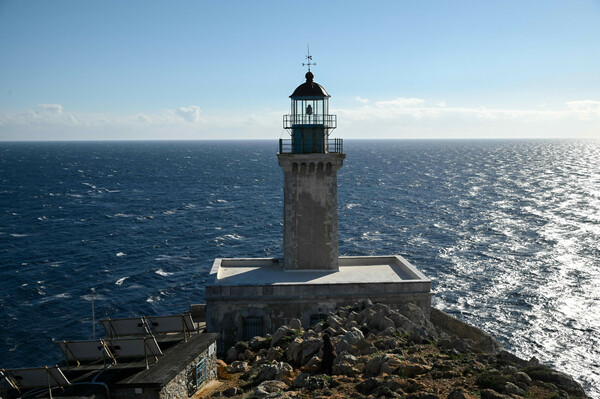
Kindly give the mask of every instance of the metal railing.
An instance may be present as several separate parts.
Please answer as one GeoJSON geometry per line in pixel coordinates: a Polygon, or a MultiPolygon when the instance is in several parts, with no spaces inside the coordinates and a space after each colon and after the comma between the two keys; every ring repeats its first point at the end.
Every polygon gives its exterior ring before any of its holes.
{"type": "Polygon", "coordinates": [[[336,115],[319,115],[295,114],[290,115],[283,115],[283,125],[284,129],[291,129],[295,125],[318,125],[322,126],[327,129],[335,129],[337,126],[337,119],[336,115]]]}
{"type": "MultiPolygon", "coordinates": [[[[343,139],[339,138],[335,138],[333,139],[327,139],[325,142],[326,146],[324,152],[325,153],[343,153],[343,139]]],[[[294,149],[293,143],[291,139],[279,139],[279,153],[283,154],[286,153],[306,153],[299,149],[294,149]]]]}

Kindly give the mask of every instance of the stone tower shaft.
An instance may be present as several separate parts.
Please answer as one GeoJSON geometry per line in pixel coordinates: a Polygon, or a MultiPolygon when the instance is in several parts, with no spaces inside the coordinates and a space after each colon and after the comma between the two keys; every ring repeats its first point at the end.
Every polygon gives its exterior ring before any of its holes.
{"type": "Polygon", "coordinates": [[[345,154],[334,153],[286,154],[279,153],[278,157],[279,163],[284,172],[284,266],[286,270],[313,269],[337,271],[339,267],[337,200],[337,171],[342,167],[345,154]]]}

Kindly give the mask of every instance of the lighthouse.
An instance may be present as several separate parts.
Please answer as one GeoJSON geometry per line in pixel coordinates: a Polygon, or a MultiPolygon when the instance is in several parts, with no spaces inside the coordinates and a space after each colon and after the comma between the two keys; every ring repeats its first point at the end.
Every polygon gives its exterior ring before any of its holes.
{"type": "Polygon", "coordinates": [[[330,139],[330,133],[336,126],[336,116],[329,114],[329,95],[323,87],[314,81],[314,75],[310,70],[305,75],[306,81],[297,87],[291,95],[291,113],[284,116],[283,125],[290,133],[291,138],[287,140],[281,139],[279,143],[278,161],[284,172],[284,266],[286,270],[339,270],[337,199],[337,172],[342,167],[345,156],[342,139],[330,139]]]}
{"type": "Polygon", "coordinates": [[[284,190],[283,239],[283,258],[215,258],[205,288],[207,332],[220,333],[220,347],[224,350],[237,341],[274,332],[278,327],[298,318],[304,328],[310,328],[338,306],[349,305],[366,298],[376,302],[395,304],[411,302],[421,307],[426,315],[430,315],[431,301],[431,281],[404,258],[397,254],[378,256],[339,256],[338,225],[337,173],[342,168],[345,158],[342,139],[329,137],[337,125],[336,116],[329,113],[329,95],[323,87],[314,81],[314,75],[309,69],[303,82],[292,92],[290,113],[283,116],[283,127],[291,134],[289,138],[279,140],[277,159],[283,171],[284,190]]]}

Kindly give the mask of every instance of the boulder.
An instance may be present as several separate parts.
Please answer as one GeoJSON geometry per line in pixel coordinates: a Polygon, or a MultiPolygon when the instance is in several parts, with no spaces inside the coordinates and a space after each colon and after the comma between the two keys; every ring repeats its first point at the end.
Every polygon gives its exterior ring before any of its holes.
{"type": "Polygon", "coordinates": [[[315,355],[302,367],[303,371],[314,374],[319,373],[321,370],[321,358],[317,355],[315,355]]]}
{"type": "Polygon", "coordinates": [[[277,364],[264,367],[259,373],[256,379],[256,382],[261,382],[271,380],[275,380],[290,379],[293,375],[293,368],[288,363],[282,362],[277,363],[277,364]]]}
{"type": "Polygon", "coordinates": [[[453,389],[448,396],[447,399],[476,399],[476,397],[466,392],[463,388],[459,387],[454,389],[453,389]]]}
{"type": "Polygon", "coordinates": [[[257,352],[263,349],[269,348],[270,344],[270,339],[265,337],[255,336],[249,342],[249,346],[252,351],[257,352]]]}
{"type": "Polygon", "coordinates": [[[243,361],[234,361],[229,368],[229,372],[232,373],[236,373],[245,372],[248,368],[248,363],[243,361]]]}
{"type": "Polygon", "coordinates": [[[358,360],[355,356],[352,355],[345,351],[343,351],[337,355],[333,362],[333,375],[340,375],[353,376],[357,374],[357,371],[354,367],[358,360]]]}
{"type": "Polygon", "coordinates": [[[524,370],[532,380],[537,380],[553,384],[567,392],[570,396],[586,398],[585,392],[579,384],[573,380],[573,378],[563,373],[544,366],[539,366],[535,367],[531,367],[524,370]]]}
{"type": "Polygon", "coordinates": [[[369,355],[375,353],[377,350],[374,345],[370,342],[363,338],[356,343],[356,347],[357,347],[361,355],[369,355]]]}
{"type": "Polygon", "coordinates": [[[426,374],[432,370],[431,366],[414,363],[403,363],[399,369],[399,373],[400,373],[404,376],[409,378],[413,378],[419,375],[426,374]]]}
{"type": "Polygon", "coordinates": [[[279,347],[270,347],[266,355],[266,359],[269,361],[278,361],[282,359],[283,357],[283,350],[279,347]]]}
{"type": "Polygon", "coordinates": [[[243,392],[244,391],[240,388],[236,387],[230,387],[222,392],[222,395],[226,397],[232,397],[237,395],[241,395],[243,392]]]}
{"type": "Polygon", "coordinates": [[[253,393],[255,397],[262,398],[268,397],[269,395],[283,391],[287,389],[287,385],[284,382],[275,380],[271,380],[269,381],[265,381],[261,383],[261,384],[254,388],[253,393]]]}
{"type": "Polygon", "coordinates": [[[510,382],[507,382],[504,387],[504,388],[503,392],[509,395],[512,395],[523,396],[527,393],[525,391],[516,385],[510,382]]]}
{"type": "Polygon", "coordinates": [[[330,314],[327,319],[326,322],[327,323],[329,327],[331,327],[335,330],[336,330],[343,326],[344,321],[341,317],[337,316],[334,314],[330,314]]]}
{"type": "Polygon", "coordinates": [[[510,399],[510,397],[499,393],[491,389],[483,389],[481,392],[481,399],[510,399]]]}
{"type": "Polygon", "coordinates": [[[291,319],[288,325],[291,329],[296,330],[302,330],[302,324],[300,320],[295,318],[293,319],[291,319]]]}
{"type": "Polygon", "coordinates": [[[311,376],[310,374],[305,372],[298,375],[292,383],[292,386],[296,388],[303,388],[308,386],[309,384],[309,380],[311,376]]]}
{"type": "Polygon", "coordinates": [[[395,356],[388,356],[385,362],[382,364],[379,372],[382,373],[387,373],[388,375],[395,374],[398,369],[402,366],[403,366],[403,362],[398,358],[395,356]]]}
{"type": "Polygon", "coordinates": [[[381,355],[383,356],[378,356],[373,358],[368,361],[366,365],[365,364],[364,374],[368,376],[376,376],[380,374],[381,366],[388,360],[388,356],[392,356],[390,355],[381,355]]]}
{"type": "Polygon", "coordinates": [[[368,395],[372,393],[377,388],[380,386],[380,381],[375,378],[371,377],[359,383],[355,386],[355,389],[359,392],[365,395],[368,395]]]}
{"type": "Polygon", "coordinates": [[[280,343],[281,340],[288,335],[291,336],[295,335],[295,334],[294,330],[293,330],[287,326],[282,326],[276,330],[272,337],[270,346],[273,347],[280,343]]]}

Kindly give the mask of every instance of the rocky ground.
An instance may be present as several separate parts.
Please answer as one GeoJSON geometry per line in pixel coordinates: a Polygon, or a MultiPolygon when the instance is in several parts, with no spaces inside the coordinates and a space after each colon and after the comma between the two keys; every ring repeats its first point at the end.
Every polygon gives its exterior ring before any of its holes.
{"type": "Polygon", "coordinates": [[[409,398],[413,399],[586,398],[584,391],[571,377],[539,364],[535,358],[525,361],[503,350],[493,338],[484,336],[476,341],[451,335],[443,325],[434,325],[426,319],[419,307],[410,304],[399,308],[381,304],[373,304],[367,300],[352,306],[339,308],[312,329],[303,330],[299,320],[292,320],[289,325],[280,327],[272,336],[255,337],[248,342],[239,342],[228,351],[226,359],[219,361],[219,377],[222,384],[208,396],[219,397],[252,398],[409,398]],[[322,374],[323,336],[326,332],[330,337],[335,349],[332,375],[322,374]]]}

